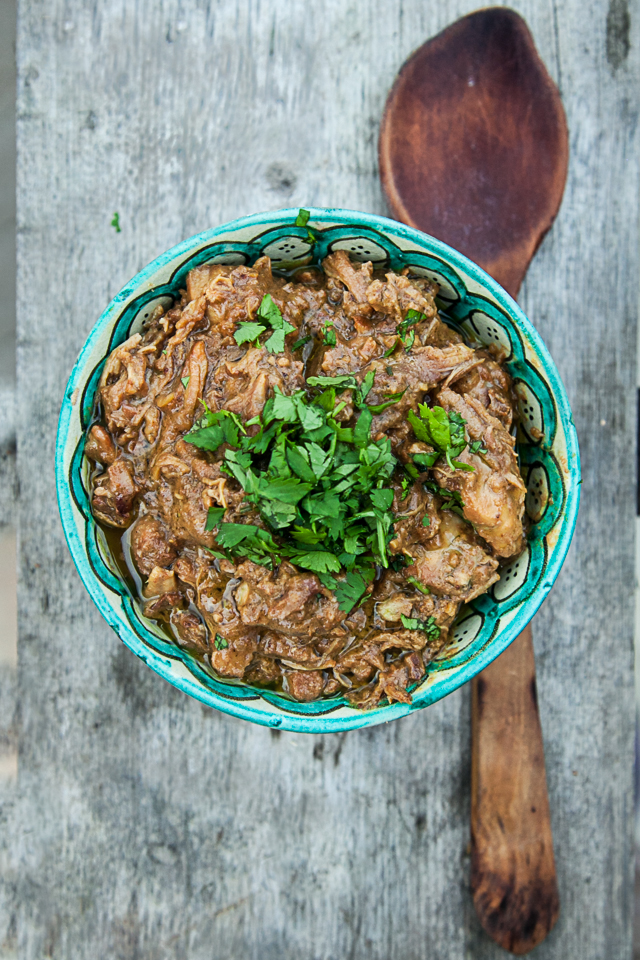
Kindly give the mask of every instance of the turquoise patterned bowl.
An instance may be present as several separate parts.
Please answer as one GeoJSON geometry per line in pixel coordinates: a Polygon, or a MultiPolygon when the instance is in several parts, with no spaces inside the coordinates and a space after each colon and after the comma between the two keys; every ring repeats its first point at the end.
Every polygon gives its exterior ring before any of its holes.
{"type": "Polygon", "coordinates": [[[512,298],[479,267],[443,243],[396,222],[369,214],[339,209],[311,209],[312,241],[306,228],[294,226],[298,210],[283,210],[243,218],[190,238],[157,258],[122,289],[96,323],[69,378],[61,409],[56,450],[57,495],[65,535],[78,572],[97,607],[126,645],[155,671],[184,692],[228,714],[275,728],[320,733],[348,730],[396,719],[437,701],[477,674],[504,650],[532,618],[555,581],[568,550],[578,511],[580,474],[578,444],[570,408],[559,374],[540,337],[512,298]],[[520,404],[519,456],[527,488],[526,508],[532,524],[526,550],[503,568],[499,582],[460,613],[450,642],[413,690],[413,704],[382,705],[368,713],[351,708],[342,696],[303,705],[277,693],[215,678],[187,652],[172,644],[143,612],[119,574],[103,532],[91,517],[89,492],[89,465],[83,454],[84,435],[90,421],[96,389],[104,363],[111,350],[135,332],[157,304],[170,305],[193,267],[208,262],[231,264],[252,263],[265,253],[282,269],[320,261],[333,250],[346,249],[353,258],[396,271],[407,267],[440,283],[439,305],[451,324],[486,343],[502,344],[520,404]]]}

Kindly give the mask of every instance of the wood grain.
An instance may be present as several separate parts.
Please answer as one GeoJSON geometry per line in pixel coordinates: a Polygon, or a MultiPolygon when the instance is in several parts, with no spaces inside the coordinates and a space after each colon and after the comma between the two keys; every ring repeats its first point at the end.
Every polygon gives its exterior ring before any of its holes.
{"type": "MultiPolygon", "coordinates": [[[[414,48],[474,6],[471,2],[404,0],[402,5],[375,0],[177,2],[30,0],[20,5],[18,49],[18,468],[20,485],[19,770],[17,798],[4,809],[0,943],[6,957],[64,960],[237,960],[361,960],[488,960],[504,956],[479,927],[469,892],[469,708],[463,690],[418,715],[366,732],[315,738],[266,732],[202,707],[165,684],[125,649],[94,609],[69,559],[56,513],[52,459],[59,402],[69,371],[91,326],[109,299],[145,262],[184,237],[240,214],[292,204],[333,204],[384,213],[376,157],[377,132],[385,99],[400,66],[414,48]],[[118,209],[123,233],[108,226],[118,209]]],[[[535,958],[619,958],[631,953],[633,690],[632,666],[635,376],[638,179],[637,85],[640,38],[634,16],[628,54],[616,67],[606,60],[607,0],[515,2],[562,91],[573,141],[564,207],[528,273],[520,300],[549,345],[567,386],[581,440],[584,474],[581,514],[569,560],[542,611],[536,642],[540,701],[563,914],[535,958]]]]}
{"type": "Polygon", "coordinates": [[[565,186],[568,158],[568,138],[564,111],[556,88],[538,54],[526,22],[514,11],[492,6],[458,20],[416,51],[402,68],[385,107],[379,147],[382,182],[393,213],[399,219],[448,243],[481,265],[515,297],[532,258],[557,214],[565,186]]]}
{"type": "MultiPolygon", "coordinates": [[[[392,210],[400,220],[423,229],[454,247],[459,245],[515,297],[534,254],[559,211],[569,161],[566,120],[559,93],[539,57],[526,22],[513,10],[490,6],[462,18],[420,47],[402,68],[386,102],[378,148],[383,187],[392,210]]],[[[559,900],[547,790],[531,628],[526,628],[508,652],[472,682],[471,891],[481,925],[498,944],[515,954],[526,954],[545,938],[559,917],[559,900]]]]}
{"type": "Polygon", "coordinates": [[[472,771],[471,794],[472,856],[471,886],[475,905],[484,929],[504,948],[519,955],[529,952],[545,938],[557,921],[560,907],[556,876],[542,737],[539,720],[535,665],[531,632],[529,625],[505,652],[472,682],[472,771]]]}

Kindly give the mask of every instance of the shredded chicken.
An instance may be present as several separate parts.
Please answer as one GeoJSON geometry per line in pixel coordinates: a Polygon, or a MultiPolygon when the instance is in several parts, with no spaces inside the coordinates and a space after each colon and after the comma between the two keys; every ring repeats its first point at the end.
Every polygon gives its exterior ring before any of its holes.
{"type": "MultiPolygon", "coordinates": [[[[371,263],[354,264],[344,250],[326,257],[322,270],[307,266],[292,279],[273,275],[268,257],[248,266],[201,265],[190,272],[179,299],[168,311],[159,306],[143,328],[113,350],[104,367],[98,393],[100,418],[88,430],[85,451],[93,466],[92,506],[97,521],[122,533],[122,549],[139,574],[142,613],[162,623],[178,643],[218,676],[270,688],[301,702],[343,695],[355,706],[372,709],[382,701],[410,703],[413,686],[424,678],[429,664],[447,642],[458,608],[486,591],[498,579],[500,558],[515,555],[523,546],[524,485],[520,476],[513,434],[514,400],[510,378],[494,354],[473,348],[437,314],[435,282],[403,273],[375,273],[371,263]],[[391,566],[379,570],[359,602],[346,612],[319,575],[284,561],[272,568],[250,560],[221,558],[209,512],[224,510],[225,523],[249,523],[273,533],[236,479],[224,467],[225,442],[213,453],[184,440],[206,411],[231,411],[249,432],[271,398],[304,390],[307,376],[345,376],[373,383],[365,401],[372,407],[388,404],[373,415],[371,438],[388,437],[399,464],[391,480],[393,524],[388,543],[391,566]],[[428,472],[413,469],[410,482],[404,469],[435,451],[414,434],[407,416],[421,404],[436,405],[463,418],[469,445],[459,458],[474,470],[452,469],[442,457],[428,472]],[[259,339],[237,344],[238,324],[262,322],[259,310],[268,293],[288,325],[283,350],[271,354],[259,339]]],[[[339,424],[352,427],[361,412],[352,390],[338,389],[339,424]]]]}

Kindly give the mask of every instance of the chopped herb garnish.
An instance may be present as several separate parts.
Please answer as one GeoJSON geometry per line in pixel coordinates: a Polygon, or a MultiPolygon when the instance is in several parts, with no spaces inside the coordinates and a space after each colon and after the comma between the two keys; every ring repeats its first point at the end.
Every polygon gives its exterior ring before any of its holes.
{"type": "Polygon", "coordinates": [[[186,390],[189,384],[190,380],[190,376],[186,376],[186,377],[181,378],[181,382],[185,390],[186,390]]]}
{"type": "MultiPolygon", "coordinates": [[[[310,218],[310,211],[303,208],[300,208],[295,221],[295,226],[302,227],[306,227],[310,218]]],[[[315,244],[316,238],[311,229],[307,228],[307,235],[310,243],[315,244]]]]}
{"type": "Polygon", "coordinates": [[[449,491],[441,487],[434,481],[427,479],[425,482],[428,489],[435,494],[442,498],[441,510],[449,510],[457,514],[464,519],[464,504],[460,495],[457,491],[449,491]]]}
{"type": "Polygon", "coordinates": [[[328,346],[335,346],[337,341],[335,331],[331,328],[333,328],[333,321],[330,320],[325,323],[325,325],[322,330],[323,340],[324,344],[328,346]]]}
{"type": "Polygon", "coordinates": [[[312,340],[312,335],[308,335],[303,337],[294,343],[291,349],[295,351],[302,348],[307,343],[312,340]]]}
{"type": "Polygon", "coordinates": [[[469,444],[469,449],[471,453],[476,454],[487,454],[488,452],[484,446],[482,440],[476,440],[469,444]]]}
{"type": "Polygon", "coordinates": [[[373,385],[373,372],[358,385],[353,378],[314,378],[321,387],[326,379],[339,379],[338,386],[352,388],[360,412],[353,428],[345,428],[334,418],[339,407],[333,384],[313,401],[301,390],[288,397],[277,389],[253,424],[260,429],[250,437],[229,411],[207,412],[184,439],[211,452],[226,444],[220,468],[239,483],[245,493],[243,502],[259,514],[262,523],[225,523],[222,508],[210,508],[206,529],[216,529],[216,544],[230,558],[243,557],[270,566],[286,558],[296,565],[319,574],[326,586],[330,581],[343,611],[348,612],[363,596],[377,566],[389,566],[388,548],[393,536],[393,491],[388,485],[397,465],[388,437],[373,442],[370,433],[373,416],[364,399],[373,385]]]}
{"type": "Polygon", "coordinates": [[[388,358],[393,354],[398,344],[398,340],[397,340],[395,341],[394,341],[393,345],[386,350],[383,355],[383,358],[387,359],[388,358]]]}
{"type": "Polygon", "coordinates": [[[433,466],[439,456],[444,455],[451,470],[460,469],[466,471],[474,471],[475,467],[462,461],[454,460],[468,447],[464,427],[466,421],[454,411],[448,413],[440,406],[429,407],[425,404],[418,404],[419,418],[413,410],[408,411],[407,418],[418,440],[435,447],[435,454],[416,454],[413,458],[417,465],[424,468],[433,466]]]}
{"type": "Polygon", "coordinates": [[[117,233],[121,233],[121,228],[119,218],[119,213],[115,212],[112,220],[109,224],[114,228],[117,233]]]}
{"type": "Polygon", "coordinates": [[[295,332],[296,328],[284,319],[282,313],[274,301],[270,294],[266,294],[263,298],[256,315],[260,322],[250,321],[241,321],[233,336],[238,345],[247,342],[257,341],[260,335],[267,330],[267,325],[272,327],[273,332],[263,345],[269,353],[279,353],[284,351],[285,338],[290,332],[295,332]]]}
{"type": "Polygon", "coordinates": [[[255,322],[247,322],[241,321],[238,327],[234,334],[234,338],[237,344],[241,345],[246,342],[250,342],[257,341],[260,335],[266,331],[266,326],[255,322]]]}
{"type": "Polygon", "coordinates": [[[401,620],[404,627],[409,630],[419,630],[427,634],[428,640],[433,641],[439,639],[441,631],[432,615],[425,621],[415,618],[411,618],[401,615],[401,620]]]}
{"type": "Polygon", "coordinates": [[[209,507],[205,528],[205,532],[209,532],[216,528],[224,515],[226,509],[222,507],[209,507]]]}
{"type": "Polygon", "coordinates": [[[191,443],[200,448],[211,451],[215,451],[225,442],[233,446],[237,446],[239,434],[246,432],[238,416],[230,411],[224,411],[215,412],[210,410],[204,401],[201,401],[205,407],[205,414],[183,438],[186,442],[191,443]]]}
{"type": "Polygon", "coordinates": [[[415,340],[415,331],[410,328],[427,319],[423,313],[410,308],[405,316],[404,320],[399,323],[397,327],[397,333],[404,346],[406,351],[411,350],[415,340]]]}
{"type": "Polygon", "coordinates": [[[214,646],[218,651],[228,649],[229,645],[227,639],[216,633],[214,641],[214,646]]]}
{"type": "Polygon", "coordinates": [[[430,517],[427,515],[425,515],[422,520],[422,524],[425,528],[426,527],[430,526],[430,517]]]}
{"type": "Polygon", "coordinates": [[[407,582],[415,587],[419,591],[425,595],[430,595],[430,588],[423,584],[414,577],[409,575],[407,578],[407,582]]]}

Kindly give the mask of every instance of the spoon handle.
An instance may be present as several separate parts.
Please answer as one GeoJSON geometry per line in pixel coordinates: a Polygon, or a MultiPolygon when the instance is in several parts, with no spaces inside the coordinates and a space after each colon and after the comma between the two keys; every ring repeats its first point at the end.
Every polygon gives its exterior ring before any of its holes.
{"type": "Polygon", "coordinates": [[[538,708],[534,657],[531,629],[528,625],[508,649],[472,681],[472,779],[471,809],[472,865],[471,883],[475,908],[483,928],[503,948],[517,955],[527,953],[543,940],[558,918],[559,904],[541,728],[538,708]]]}

